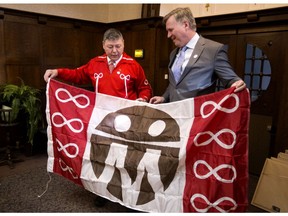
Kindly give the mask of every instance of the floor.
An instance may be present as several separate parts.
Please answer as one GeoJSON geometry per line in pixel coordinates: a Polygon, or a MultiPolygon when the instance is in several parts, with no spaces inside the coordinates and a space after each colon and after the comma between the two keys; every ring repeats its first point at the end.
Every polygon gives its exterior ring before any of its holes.
{"type": "MultiPolygon", "coordinates": [[[[0,177],[16,174],[19,172],[24,171],[27,169],[31,169],[31,167],[35,167],[42,166],[46,164],[47,164],[47,154],[45,153],[39,153],[32,156],[26,156],[22,153],[18,153],[16,157],[22,161],[14,164],[14,168],[12,169],[7,165],[3,165],[3,163],[0,167],[0,177]]],[[[255,188],[256,188],[259,177],[254,175],[250,175],[249,182],[249,203],[251,203],[252,198],[254,194],[255,188]]],[[[267,212],[250,204],[248,208],[247,212],[267,212]]]]}

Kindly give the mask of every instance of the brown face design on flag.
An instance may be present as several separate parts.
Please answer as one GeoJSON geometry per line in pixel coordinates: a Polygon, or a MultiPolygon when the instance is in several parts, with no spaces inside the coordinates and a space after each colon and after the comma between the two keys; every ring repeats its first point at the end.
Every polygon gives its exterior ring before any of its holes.
{"type": "MultiPolygon", "coordinates": [[[[116,160],[114,166],[114,172],[110,181],[107,185],[107,190],[114,196],[123,201],[122,190],[123,183],[121,177],[121,169],[124,169],[128,174],[131,180],[131,185],[136,181],[138,166],[146,153],[150,151],[153,158],[153,151],[160,152],[160,154],[155,154],[156,160],[158,160],[158,167],[152,168],[158,171],[164,191],[168,188],[174,177],[179,163],[179,147],[169,147],[159,144],[165,142],[180,142],[180,130],[176,121],[168,114],[160,110],[145,106],[133,106],[116,111],[105,116],[96,129],[97,133],[91,135],[91,145],[90,158],[92,165],[94,174],[99,178],[107,165],[105,163],[113,144],[124,146],[126,150],[123,168],[116,165],[116,160]]],[[[155,193],[152,186],[148,180],[148,171],[144,165],[144,174],[141,181],[139,195],[136,204],[141,205],[149,202],[155,199],[155,193]]],[[[123,160],[123,155],[119,154],[118,158],[114,155],[118,160],[123,160]]]]}

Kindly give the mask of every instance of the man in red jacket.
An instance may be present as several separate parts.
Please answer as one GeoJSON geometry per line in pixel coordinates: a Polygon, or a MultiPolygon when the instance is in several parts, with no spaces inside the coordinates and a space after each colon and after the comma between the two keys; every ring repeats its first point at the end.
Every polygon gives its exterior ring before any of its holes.
{"type": "MultiPolygon", "coordinates": [[[[62,68],[56,69],[49,69],[44,73],[44,80],[47,82],[49,78],[57,77],[63,80],[79,84],[85,84],[92,82],[96,92],[137,101],[149,102],[152,95],[152,89],[145,75],[143,68],[133,59],[124,52],[124,40],[121,32],[115,29],[109,29],[104,33],[103,40],[103,48],[105,52],[102,56],[98,56],[90,60],[87,64],[75,69],[62,68]]],[[[107,200],[101,197],[97,196],[94,204],[99,207],[104,206],[107,200]]]]}
{"type": "Polygon", "coordinates": [[[62,68],[45,70],[44,79],[47,82],[49,78],[57,77],[63,80],[79,84],[85,84],[92,82],[96,92],[128,99],[148,102],[152,95],[152,89],[146,77],[143,69],[138,62],[133,59],[124,52],[124,40],[121,32],[115,29],[109,29],[104,33],[103,40],[103,48],[105,52],[102,56],[98,56],[92,59],[86,64],[78,68],[74,69],[62,68]]]}

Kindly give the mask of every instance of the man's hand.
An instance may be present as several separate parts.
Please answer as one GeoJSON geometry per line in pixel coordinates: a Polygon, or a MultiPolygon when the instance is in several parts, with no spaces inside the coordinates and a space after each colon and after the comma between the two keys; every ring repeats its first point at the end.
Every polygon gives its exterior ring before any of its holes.
{"type": "Polygon", "coordinates": [[[57,76],[58,76],[58,70],[56,69],[47,69],[44,75],[44,79],[47,83],[49,78],[53,78],[57,76]]]}
{"type": "Polygon", "coordinates": [[[230,86],[232,87],[236,87],[236,90],[235,88],[234,92],[238,92],[244,90],[246,87],[246,85],[244,81],[243,80],[239,80],[235,82],[230,86]]]}
{"type": "Polygon", "coordinates": [[[151,98],[149,102],[149,103],[153,104],[157,104],[162,103],[165,101],[164,97],[160,96],[155,96],[151,98]]]}

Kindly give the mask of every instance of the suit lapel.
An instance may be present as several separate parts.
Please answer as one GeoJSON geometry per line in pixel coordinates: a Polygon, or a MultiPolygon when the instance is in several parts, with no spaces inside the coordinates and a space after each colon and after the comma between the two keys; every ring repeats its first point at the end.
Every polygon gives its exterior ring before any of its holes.
{"type": "Polygon", "coordinates": [[[187,68],[187,66],[190,67],[198,60],[202,53],[204,48],[205,43],[205,39],[201,37],[200,37],[198,41],[195,46],[191,56],[187,65],[185,69],[187,68]]]}
{"type": "Polygon", "coordinates": [[[173,64],[174,62],[179,49],[180,48],[177,48],[173,50],[170,55],[170,61],[168,67],[170,74],[170,76],[173,76],[173,80],[176,86],[176,84],[174,76],[172,69],[173,64]]]}
{"type": "Polygon", "coordinates": [[[184,77],[191,71],[190,69],[193,65],[198,60],[202,53],[205,45],[205,40],[204,38],[200,36],[200,37],[196,44],[189,60],[188,63],[185,68],[182,75],[181,76],[179,80],[180,83],[184,77]]]}
{"type": "Polygon", "coordinates": [[[170,61],[168,66],[169,70],[172,70],[172,66],[174,62],[179,49],[180,48],[177,48],[173,50],[170,55],[170,61]]]}

